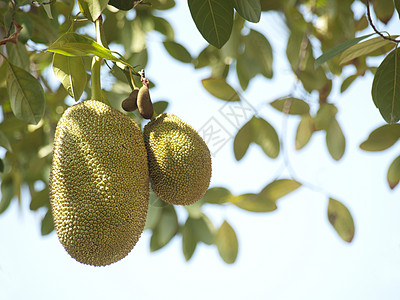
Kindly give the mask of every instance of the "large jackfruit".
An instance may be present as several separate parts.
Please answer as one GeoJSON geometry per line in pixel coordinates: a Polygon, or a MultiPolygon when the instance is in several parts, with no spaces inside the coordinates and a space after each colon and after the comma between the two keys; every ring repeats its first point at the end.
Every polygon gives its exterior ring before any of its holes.
{"type": "Polygon", "coordinates": [[[195,129],[172,114],[164,113],[145,125],[143,132],[145,143],[148,154],[149,172],[151,185],[154,192],[164,201],[173,204],[188,205],[192,204],[201,198],[204,194],[209,186],[211,174],[211,159],[209,150],[206,144],[195,129]]]}
{"type": "Polygon", "coordinates": [[[132,249],[138,240],[144,228],[149,200],[149,181],[147,155],[141,131],[133,120],[107,105],[94,100],[88,100],[68,108],[58,122],[55,134],[52,165],[49,184],[51,205],[55,227],[60,241],[68,253],[79,262],[97,266],[108,265],[125,257],[132,249]]]}

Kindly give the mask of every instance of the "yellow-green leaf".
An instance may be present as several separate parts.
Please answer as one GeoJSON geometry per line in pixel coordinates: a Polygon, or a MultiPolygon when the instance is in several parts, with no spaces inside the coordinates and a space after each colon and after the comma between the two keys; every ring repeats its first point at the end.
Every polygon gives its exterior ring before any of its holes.
{"type": "Polygon", "coordinates": [[[389,168],[387,174],[387,180],[389,185],[391,189],[394,189],[398,184],[400,180],[400,156],[398,156],[398,157],[394,159],[389,168]]]}
{"type": "Polygon", "coordinates": [[[342,239],[347,242],[351,242],[354,236],[355,230],[353,219],[348,209],[340,202],[329,197],[328,212],[328,219],[331,224],[342,239]]]}
{"type": "Polygon", "coordinates": [[[229,201],[236,206],[242,209],[253,212],[269,212],[273,211],[277,209],[275,202],[267,196],[260,194],[249,193],[229,198],[229,201]]]}
{"type": "Polygon", "coordinates": [[[338,160],[340,160],[343,155],[345,151],[345,138],[342,131],[340,126],[336,119],[333,119],[330,123],[326,130],[326,142],[328,150],[333,159],[338,160]]]}
{"type": "Polygon", "coordinates": [[[46,235],[50,234],[54,229],[54,225],[53,220],[51,209],[48,209],[46,214],[45,215],[42,220],[41,227],[41,233],[43,236],[46,235]]]}
{"type": "Polygon", "coordinates": [[[1,131],[0,132],[0,147],[2,147],[11,152],[12,150],[12,148],[10,143],[6,135],[1,131]]]}
{"type": "Polygon", "coordinates": [[[190,259],[193,255],[196,248],[198,242],[196,237],[194,233],[194,225],[190,220],[192,219],[188,218],[182,229],[182,250],[186,261],[190,260],[190,259]]]}
{"type": "Polygon", "coordinates": [[[272,201],[275,202],[282,197],[294,191],[299,188],[302,184],[299,182],[295,180],[289,179],[277,179],[279,180],[275,180],[269,184],[260,192],[260,196],[267,198],[272,201]]]}
{"type": "Polygon", "coordinates": [[[309,105],[304,101],[300,99],[291,97],[287,98],[279,99],[277,99],[271,102],[270,105],[277,110],[286,114],[297,115],[299,115],[308,114],[310,109],[309,105]]]}
{"type": "Polygon", "coordinates": [[[221,257],[226,263],[231,264],[235,262],[238,254],[238,241],[235,232],[228,222],[224,221],[218,231],[216,237],[216,243],[219,253],[221,257]]]}
{"type": "Polygon", "coordinates": [[[202,214],[199,218],[193,218],[189,217],[188,220],[191,224],[193,232],[196,236],[197,240],[209,245],[213,244],[215,239],[215,229],[213,224],[209,218],[206,215],[202,214]]]}
{"type": "Polygon", "coordinates": [[[88,18],[93,22],[97,20],[101,14],[102,12],[106,7],[109,1],[107,0],[78,0],[78,2],[81,12],[88,18]]]}
{"type": "Polygon", "coordinates": [[[228,189],[221,187],[214,187],[209,189],[208,189],[203,198],[205,202],[215,204],[221,204],[227,202],[232,195],[230,191],[228,189]]]}
{"type": "Polygon", "coordinates": [[[192,60],[191,54],[187,51],[185,47],[184,48],[181,44],[174,42],[176,41],[164,41],[163,44],[168,53],[174,58],[184,63],[190,63],[192,60]]]}
{"type": "Polygon", "coordinates": [[[310,115],[306,114],[307,115],[303,115],[301,120],[299,123],[296,133],[295,142],[295,146],[296,150],[300,150],[301,149],[308,143],[311,137],[314,132],[314,123],[313,119],[310,115]]]}
{"type": "Polygon", "coordinates": [[[234,154],[237,161],[241,160],[246,153],[248,149],[250,144],[253,140],[253,132],[252,125],[251,121],[249,121],[241,128],[240,128],[235,137],[233,146],[234,154]]]}
{"type": "Polygon", "coordinates": [[[397,142],[400,137],[400,124],[395,124],[391,125],[385,125],[378,128],[371,132],[366,141],[363,142],[360,146],[361,149],[367,151],[381,151],[389,148],[397,142]]]}
{"type": "Polygon", "coordinates": [[[204,87],[209,93],[218,98],[227,101],[240,101],[240,98],[236,91],[226,82],[224,78],[208,78],[202,80],[202,83],[204,87]]]}
{"type": "Polygon", "coordinates": [[[178,230],[178,222],[176,213],[174,207],[171,205],[167,205],[169,206],[164,207],[159,221],[157,226],[153,232],[150,242],[150,251],[152,252],[160,249],[163,247],[174,237],[178,230]]]}

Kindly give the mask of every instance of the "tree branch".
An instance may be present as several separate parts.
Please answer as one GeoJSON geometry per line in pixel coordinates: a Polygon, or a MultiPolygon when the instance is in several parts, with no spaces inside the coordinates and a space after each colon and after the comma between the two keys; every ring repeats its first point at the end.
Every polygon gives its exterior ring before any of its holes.
{"type": "Polygon", "coordinates": [[[370,1],[368,0],[366,0],[367,11],[367,15],[368,21],[370,25],[376,33],[382,37],[383,38],[387,40],[389,40],[396,43],[399,43],[399,41],[395,39],[391,38],[393,37],[383,35],[379,30],[378,32],[378,30],[373,23],[371,15],[370,6],[370,1]]]}

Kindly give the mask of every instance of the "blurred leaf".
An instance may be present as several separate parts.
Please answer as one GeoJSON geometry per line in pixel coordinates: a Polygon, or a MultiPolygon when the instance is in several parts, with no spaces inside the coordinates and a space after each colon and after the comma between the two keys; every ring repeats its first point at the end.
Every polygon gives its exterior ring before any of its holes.
{"type": "Polygon", "coordinates": [[[2,147],[11,152],[12,152],[12,148],[10,143],[6,135],[1,131],[0,132],[0,147],[2,147]]]}
{"type": "Polygon", "coordinates": [[[307,115],[303,115],[301,121],[300,121],[296,132],[295,145],[295,149],[298,150],[302,149],[309,141],[311,137],[314,132],[314,123],[313,118],[309,115],[305,114],[307,115]]]}
{"type": "Polygon", "coordinates": [[[266,197],[272,201],[276,202],[277,200],[299,188],[302,184],[295,180],[289,179],[277,179],[279,180],[275,180],[266,186],[260,193],[263,197],[266,197]]]}
{"type": "Polygon", "coordinates": [[[43,44],[49,43],[55,41],[59,36],[58,29],[57,25],[59,24],[55,21],[56,22],[49,22],[49,19],[43,14],[41,14],[29,13],[29,17],[32,21],[34,30],[31,38],[33,42],[38,43],[45,43],[43,44]]]}
{"type": "Polygon", "coordinates": [[[394,4],[397,11],[399,18],[400,16],[400,0],[394,0],[394,4]]]}
{"type": "Polygon", "coordinates": [[[355,80],[359,77],[358,76],[356,73],[355,75],[351,75],[344,80],[343,80],[340,90],[341,94],[342,93],[347,90],[347,89],[354,81],[355,80]]]}
{"type": "Polygon", "coordinates": [[[310,109],[309,105],[304,101],[300,99],[291,97],[288,98],[278,99],[271,102],[270,105],[274,108],[286,114],[297,115],[299,115],[308,114],[310,109]]]}
{"type": "Polygon", "coordinates": [[[280,149],[280,145],[279,138],[274,128],[265,120],[261,118],[254,117],[251,119],[252,125],[252,129],[253,141],[261,147],[265,154],[271,158],[275,158],[279,155],[280,149]]]}
{"type": "Polygon", "coordinates": [[[191,54],[187,51],[185,47],[184,47],[180,44],[173,41],[164,41],[163,44],[168,53],[175,59],[184,63],[190,63],[192,60],[191,54]]]}
{"type": "Polygon", "coordinates": [[[54,229],[54,225],[53,220],[51,209],[48,209],[47,212],[42,220],[41,229],[41,233],[43,236],[46,235],[50,234],[54,229]]]}
{"type": "Polygon", "coordinates": [[[366,141],[363,142],[360,146],[361,149],[367,151],[381,151],[386,149],[390,147],[397,142],[400,137],[400,124],[395,124],[391,125],[384,125],[376,129],[372,132],[370,134],[366,141]]]}
{"type": "Polygon", "coordinates": [[[42,6],[46,13],[49,19],[53,19],[53,16],[51,10],[51,5],[49,4],[43,4],[42,6]]]}
{"type": "Polygon", "coordinates": [[[97,20],[101,14],[104,9],[105,9],[109,1],[110,0],[78,0],[78,2],[81,12],[88,18],[93,22],[97,20]]]}
{"type": "Polygon", "coordinates": [[[222,204],[228,201],[229,201],[230,196],[231,198],[232,196],[231,192],[227,189],[222,187],[215,187],[208,189],[204,196],[203,197],[205,202],[215,204],[222,204]]]}
{"type": "Polygon", "coordinates": [[[2,159],[0,157],[0,173],[3,173],[4,171],[4,163],[2,159]]]}
{"type": "Polygon", "coordinates": [[[340,126],[336,119],[333,119],[330,123],[326,130],[326,142],[328,150],[333,159],[338,160],[340,160],[343,155],[345,151],[345,138],[342,131],[340,126]]]}
{"type": "Polygon", "coordinates": [[[387,181],[391,189],[394,189],[398,184],[400,180],[400,156],[399,156],[395,159],[394,159],[389,168],[387,174],[387,181]]]}
{"type": "Polygon", "coordinates": [[[158,224],[151,237],[150,244],[150,251],[152,252],[160,249],[163,247],[174,237],[178,230],[178,222],[176,213],[174,208],[171,204],[163,208],[161,217],[158,224]]]}
{"type": "Polygon", "coordinates": [[[134,1],[118,0],[109,0],[109,2],[108,4],[113,6],[121,10],[127,11],[133,8],[134,1]]]}
{"type": "Polygon", "coordinates": [[[202,214],[200,218],[193,218],[189,217],[188,219],[192,224],[193,233],[194,233],[198,241],[200,241],[208,245],[210,245],[214,243],[215,237],[215,229],[213,224],[209,218],[206,215],[202,214]]]}
{"type": "Polygon", "coordinates": [[[173,0],[151,0],[152,8],[159,10],[167,10],[174,7],[175,5],[175,1],[173,0]]]}
{"type": "Polygon", "coordinates": [[[229,201],[236,206],[242,209],[253,212],[270,212],[276,210],[277,208],[275,203],[276,202],[269,198],[264,195],[251,193],[246,193],[248,194],[245,194],[233,197],[230,198],[229,201]]]}
{"type": "Polygon", "coordinates": [[[374,77],[372,88],[372,97],[376,106],[387,123],[392,124],[398,122],[400,118],[400,53],[399,49],[396,49],[387,55],[378,68],[374,77]]]}
{"type": "Polygon", "coordinates": [[[2,179],[1,186],[1,193],[0,210],[0,214],[2,214],[9,206],[13,197],[14,197],[14,189],[15,191],[13,180],[11,176],[7,176],[2,179]]]}
{"type": "Polygon", "coordinates": [[[154,111],[156,115],[162,114],[167,108],[169,104],[167,101],[156,101],[158,102],[154,102],[153,105],[154,111]]]}
{"type": "Polygon", "coordinates": [[[160,220],[160,218],[162,214],[162,207],[154,205],[151,205],[151,202],[149,205],[146,219],[145,230],[148,229],[155,230],[160,220]]]}
{"type": "Polygon", "coordinates": [[[338,110],[337,109],[335,105],[328,103],[322,103],[314,119],[315,128],[316,130],[327,129],[333,120],[334,120],[338,110]]]}
{"type": "Polygon", "coordinates": [[[15,43],[17,44],[9,43],[7,43],[6,46],[8,57],[9,62],[15,66],[16,66],[28,72],[30,71],[30,64],[29,55],[24,44],[20,42],[15,43]]]}
{"type": "MultiPolygon", "coordinates": [[[[384,39],[383,38],[379,36],[357,44],[347,49],[340,55],[339,62],[341,64],[345,64],[354,59],[355,58],[372,53],[372,52],[385,46],[390,44],[394,47],[396,44],[390,40],[384,39]]],[[[393,38],[399,37],[397,36],[393,36],[393,38]]]]}
{"type": "Polygon", "coordinates": [[[371,33],[373,34],[370,34],[359,37],[349,40],[346,41],[340,44],[335,46],[324,53],[319,57],[317,58],[315,62],[315,66],[317,67],[329,60],[345,51],[347,49],[351,47],[361,41],[373,35],[375,33],[371,33]]]}
{"type": "Polygon", "coordinates": [[[189,8],[193,19],[199,31],[207,42],[218,48],[220,48],[226,43],[230,36],[233,25],[233,14],[234,16],[233,4],[231,1],[209,0],[188,0],[189,8]]]}
{"type": "Polygon", "coordinates": [[[372,1],[375,13],[379,20],[384,23],[387,24],[391,18],[394,12],[394,4],[393,0],[381,0],[377,1],[372,1]]]}
{"type": "Polygon", "coordinates": [[[240,98],[236,91],[222,78],[208,78],[202,80],[202,83],[204,87],[209,93],[218,98],[223,100],[230,101],[240,101],[240,98]]]}
{"type": "Polygon", "coordinates": [[[234,140],[233,148],[235,157],[237,161],[241,160],[246,153],[250,145],[253,140],[253,132],[251,120],[245,124],[242,128],[240,128],[235,137],[234,140]]]}
{"type": "Polygon", "coordinates": [[[267,78],[272,78],[273,74],[273,55],[272,48],[269,42],[265,36],[259,32],[251,29],[249,34],[246,36],[244,38],[246,49],[245,53],[242,55],[247,56],[259,64],[257,66],[259,69],[259,73],[260,73],[267,78]]]}
{"type": "Polygon", "coordinates": [[[87,80],[87,75],[84,66],[83,61],[81,57],[73,57],[65,56],[60,54],[54,53],[53,60],[53,71],[57,78],[68,92],[70,96],[74,98],[77,102],[79,100],[85,88],[87,80]]]}
{"type": "Polygon", "coordinates": [[[154,24],[154,30],[155,30],[166,36],[168,40],[174,40],[174,31],[172,27],[168,21],[166,19],[155,16],[152,16],[154,24]]]}
{"type": "Polygon", "coordinates": [[[234,4],[234,7],[240,16],[249,21],[255,23],[259,22],[261,14],[261,9],[260,0],[233,0],[234,4]]]}
{"type": "Polygon", "coordinates": [[[182,229],[182,250],[186,261],[190,260],[190,259],[193,255],[197,245],[197,240],[194,233],[194,228],[192,227],[195,225],[191,222],[189,218],[188,218],[182,229]]]}
{"type": "Polygon", "coordinates": [[[329,197],[328,212],[328,219],[331,224],[342,239],[347,242],[351,242],[354,236],[355,231],[353,219],[348,209],[340,202],[329,197]]]}
{"type": "Polygon", "coordinates": [[[8,64],[7,87],[13,113],[19,119],[32,124],[38,124],[44,114],[45,104],[44,92],[42,87],[36,78],[26,71],[9,63],[8,64]]]}
{"type": "Polygon", "coordinates": [[[46,188],[40,191],[35,191],[31,194],[31,198],[30,209],[34,211],[42,207],[50,205],[49,204],[49,190],[47,186],[46,188]]]}
{"type": "Polygon", "coordinates": [[[238,254],[238,241],[235,232],[228,222],[224,221],[218,231],[216,237],[216,243],[219,253],[221,257],[226,263],[231,264],[235,262],[238,254]]]}

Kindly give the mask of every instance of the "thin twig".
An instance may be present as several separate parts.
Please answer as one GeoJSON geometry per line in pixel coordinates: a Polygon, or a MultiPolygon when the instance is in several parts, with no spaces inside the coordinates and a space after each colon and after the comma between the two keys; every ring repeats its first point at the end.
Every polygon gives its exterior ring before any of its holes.
{"type": "Polygon", "coordinates": [[[378,30],[373,23],[371,15],[370,6],[370,1],[368,0],[366,0],[367,11],[367,15],[368,21],[370,25],[376,33],[382,37],[383,38],[387,40],[389,40],[396,43],[399,43],[399,41],[395,39],[391,38],[393,37],[383,35],[379,30],[378,32],[378,30]]]}

